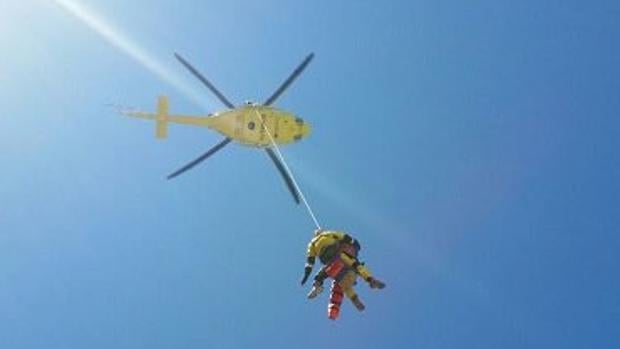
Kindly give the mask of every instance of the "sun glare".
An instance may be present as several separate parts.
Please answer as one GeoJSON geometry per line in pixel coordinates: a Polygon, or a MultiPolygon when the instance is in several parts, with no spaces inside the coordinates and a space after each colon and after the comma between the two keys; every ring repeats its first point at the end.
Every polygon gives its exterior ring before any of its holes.
{"type": "Polygon", "coordinates": [[[189,86],[181,79],[157,60],[143,48],[131,40],[119,30],[114,28],[101,17],[85,6],[76,1],[70,0],[54,0],[54,2],[60,6],[76,18],[85,24],[108,42],[135,60],[164,81],[168,83],[196,104],[201,106],[207,110],[213,109],[213,104],[207,103],[208,99],[203,93],[199,93],[189,86]]]}

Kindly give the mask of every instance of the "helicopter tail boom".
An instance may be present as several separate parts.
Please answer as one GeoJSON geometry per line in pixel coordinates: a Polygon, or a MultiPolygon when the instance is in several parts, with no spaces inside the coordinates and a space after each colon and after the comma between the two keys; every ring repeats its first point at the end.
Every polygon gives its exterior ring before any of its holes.
{"type": "Polygon", "coordinates": [[[167,136],[169,123],[183,124],[188,125],[202,127],[210,127],[213,123],[213,119],[208,116],[175,115],[169,115],[169,109],[168,98],[165,96],[159,96],[157,102],[157,109],[156,113],[147,112],[135,110],[128,110],[120,111],[121,114],[132,117],[150,120],[154,120],[156,124],[155,133],[156,138],[161,139],[165,139],[167,136]]]}

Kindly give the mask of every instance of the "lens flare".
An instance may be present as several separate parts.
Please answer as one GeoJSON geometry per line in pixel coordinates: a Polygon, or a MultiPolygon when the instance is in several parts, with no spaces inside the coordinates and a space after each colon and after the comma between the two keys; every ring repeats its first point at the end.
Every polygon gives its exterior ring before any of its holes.
{"type": "Polygon", "coordinates": [[[72,0],[54,0],[54,2],[76,18],[85,24],[108,42],[132,58],[161,79],[169,84],[195,103],[208,110],[213,109],[213,104],[206,104],[207,97],[203,94],[196,91],[188,85],[176,75],[157,60],[143,48],[131,40],[119,30],[114,28],[101,17],[82,4],[72,0]]]}

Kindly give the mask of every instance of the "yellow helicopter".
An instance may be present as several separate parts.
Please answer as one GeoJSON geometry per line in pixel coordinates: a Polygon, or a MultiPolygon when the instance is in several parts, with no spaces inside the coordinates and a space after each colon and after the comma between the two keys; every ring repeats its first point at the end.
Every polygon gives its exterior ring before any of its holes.
{"type": "Polygon", "coordinates": [[[176,59],[183,65],[197,78],[226,106],[230,109],[207,115],[170,115],[167,96],[159,96],[156,113],[151,113],[131,110],[120,113],[133,117],[152,120],[156,121],[156,138],[161,139],[167,138],[168,123],[174,123],[209,128],[222,134],[225,138],[220,142],[194,160],[167,176],[167,179],[171,179],[192,168],[218,151],[232,141],[246,146],[264,149],[277,168],[297,204],[300,202],[300,197],[287,171],[272,149],[272,142],[279,144],[286,144],[299,141],[310,133],[310,125],[300,118],[289,112],[271,106],[276,100],[302,72],[314,57],[313,53],[309,54],[290,75],[263,104],[248,102],[240,106],[235,107],[222,93],[185,59],[175,52],[176,59]]]}

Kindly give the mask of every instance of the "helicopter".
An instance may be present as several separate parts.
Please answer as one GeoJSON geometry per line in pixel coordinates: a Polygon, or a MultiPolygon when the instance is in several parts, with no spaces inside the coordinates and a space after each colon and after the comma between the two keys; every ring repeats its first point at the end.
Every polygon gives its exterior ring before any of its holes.
{"type": "Polygon", "coordinates": [[[169,104],[167,96],[159,96],[157,102],[157,112],[153,113],[132,110],[120,111],[124,115],[143,119],[154,120],[156,124],[155,133],[156,138],[164,140],[167,136],[169,123],[181,124],[212,129],[224,136],[223,140],[198,157],[167,176],[169,180],[174,178],[191,169],[217,152],[233,141],[245,146],[264,149],[282,177],[295,202],[300,204],[300,195],[284,165],[276,155],[273,148],[274,144],[289,144],[300,140],[309,135],[311,129],[310,125],[301,118],[289,112],[271,106],[280,96],[304,70],[314,57],[313,53],[309,54],[271,95],[261,104],[246,102],[236,107],[203,75],[179,54],[175,52],[174,57],[212,92],[228,109],[205,115],[169,115],[169,104]]]}

